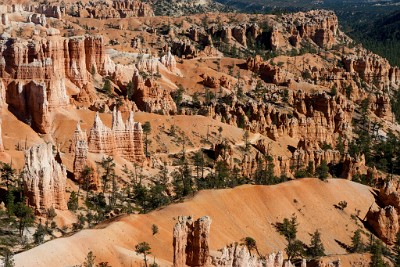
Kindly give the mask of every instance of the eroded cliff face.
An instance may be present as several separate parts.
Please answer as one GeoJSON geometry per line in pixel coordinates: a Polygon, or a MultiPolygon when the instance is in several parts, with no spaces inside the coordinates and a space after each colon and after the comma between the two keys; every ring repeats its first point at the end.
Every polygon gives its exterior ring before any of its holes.
{"type": "Polygon", "coordinates": [[[114,0],[111,4],[106,2],[102,3],[89,3],[84,6],[78,5],[78,15],[81,17],[87,17],[99,19],[120,18],[143,17],[150,17],[155,15],[150,5],[141,1],[131,0],[116,1],[114,0]]]}
{"type": "Polygon", "coordinates": [[[368,212],[366,218],[367,222],[374,230],[378,237],[388,244],[394,244],[396,241],[396,235],[400,229],[399,222],[400,198],[399,187],[399,183],[392,180],[387,182],[386,182],[379,192],[378,196],[379,202],[382,206],[373,205],[368,212]]]}
{"type": "Polygon", "coordinates": [[[18,117],[29,124],[40,133],[49,133],[52,125],[51,111],[66,107],[70,102],[69,97],[66,92],[66,80],[68,79],[82,90],[86,89],[90,81],[90,71],[93,70],[102,75],[108,75],[114,71],[115,66],[110,63],[105,53],[103,37],[90,37],[64,38],[56,34],[43,38],[27,40],[10,38],[1,40],[0,47],[0,77],[6,89],[6,102],[18,117]]]}
{"type": "MultiPolygon", "coordinates": [[[[114,109],[112,120],[112,127],[110,128],[104,125],[97,112],[93,126],[90,130],[88,138],[88,151],[92,153],[100,153],[112,156],[114,155],[118,155],[132,162],[143,163],[145,158],[143,146],[143,131],[140,123],[134,121],[133,112],[130,112],[129,118],[125,123],[123,122],[121,112],[114,109]]],[[[75,157],[76,161],[79,162],[85,157],[76,152],[75,157]]],[[[76,166],[78,169],[83,167],[79,164],[76,166]]],[[[75,146],[79,144],[78,142],[75,146]]]]}
{"type": "MultiPolygon", "coordinates": [[[[203,112],[212,118],[232,125],[241,127],[251,132],[264,134],[274,141],[278,141],[282,138],[289,137],[299,140],[297,145],[292,152],[292,156],[274,155],[274,151],[269,151],[267,139],[259,139],[255,145],[260,154],[246,155],[242,160],[241,164],[235,167],[242,170],[243,175],[251,178],[261,163],[265,164],[264,155],[271,156],[274,164],[274,174],[278,176],[285,175],[291,177],[297,169],[311,164],[314,169],[324,161],[334,165],[344,161],[347,163],[345,170],[340,176],[346,178],[350,178],[357,173],[356,169],[366,175],[365,161],[354,159],[345,160],[345,155],[341,155],[339,151],[332,149],[337,145],[339,136],[352,136],[352,130],[351,123],[355,107],[353,103],[341,95],[331,96],[324,92],[308,93],[299,90],[295,92],[290,92],[287,100],[292,109],[284,111],[272,105],[261,102],[249,101],[245,103],[232,99],[231,103],[217,103],[203,112]],[[325,148],[329,144],[329,149],[325,148]]],[[[226,161],[228,165],[234,168],[232,153],[225,153],[221,159],[226,161]]],[[[346,144],[343,152],[347,151],[346,144]]]]}
{"type": "Polygon", "coordinates": [[[383,241],[388,244],[394,244],[396,241],[396,236],[400,228],[399,225],[399,218],[397,210],[392,206],[386,206],[385,208],[375,207],[370,209],[367,214],[367,221],[369,225],[371,225],[374,230],[378,236],[383,241]]]}
{"type": "Polygon", "coordinates": [[[172,98],[169,92],[157,85],[153,79],[147,78],[145,82],[142,77],[136,70],[132,78],[134,93],[132,97],[138,108],[143,111],[150,112],[166,114],[174,114],[178,111],[175,103],[172,98]]]}
{"type": "Polygon", "coordinates": [[[210,218],[206,216],[202,217],[195,221],[191,216],[179,216],[178,221],[174,228],[173,233],[174,259],[173,260],[174,266],[178,267],[189,266],[204,266],[208,264],[209,260],[209,235],[211,223],[212,222],[210,218]]]}
{"type": "Polygon", "coordinates": [[[23,171],[24,190],[27,198],[28,205],[33,207],[37,213],[45,213],[49,208],[53,208],[63,210],[67,209],[67,205],[65,197],[65,188],[67,176],[66,173],[66,169],[61,163],[56,160],[52,144],[48,143],[32,147],[25,152],[25,165],[23,171]]]}
{"type": "Polygon", "coordinates": [[[343,62],[345,67],[347,71],[351,74],[357,73],[365,82],[373,84],[377,86],[378,88],[383,89],[388,86],[393,87],[398,87],[400,83],[400,73],[398,67],[392,67],[387,60],[377,55],[371,53],[365,50],[360,50],[358,54],[345,56],[343,62]]]}
{"type": "MultiPolygon", "coordinates": [[[[316,11],[302,12],[291,14],[285,14],[278,18],[275,16],[269,16],[263,17],[262,22],[225,22],[224,26],[213,24],[205,27],[201,25],[197,25],[193,26],[187,30],[187,35],[193,42],[201,44],[205,48],[213,45],[213,40],[220,40],[224,43],[250,49],[257,43],[267,49],[271,49],[277,51],[289,51],[293,49],[300,49],[302,42],[310,43],[312,47],[317,47],[330,49],[340,41],[347,38],[339,31],[338,23],[338,19],[334,12],[322,10],[314,10],[316,11]]],[[[194,47],[188,39],[180,42],[174,40],[172,44],[173,50],[176,55],[188,58],[196,57],[199,52],[194,47]]]]}
{"type": "Polygon", "coordinates": [[[338,19],[334,12],[330,11],[320,10],[314,10],[307,12],[301,12],[282,16],[282,26],[285,28],[286,32],[291,33],[290,40],[296,40],[295,46],[297,45],[299,40],[309,38],[316,44],[320,47],[329,49],[337,42],[337,38],[339,33],[338,19]]]}

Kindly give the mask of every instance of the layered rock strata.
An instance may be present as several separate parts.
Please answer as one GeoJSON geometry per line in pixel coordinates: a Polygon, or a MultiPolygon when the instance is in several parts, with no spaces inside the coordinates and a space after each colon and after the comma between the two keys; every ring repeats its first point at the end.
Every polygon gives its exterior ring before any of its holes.
{"type": "Polygon", "coordinates": [[[90,84],[90,72],[94,71],[102,75],[107,75],[115,71],[115,67],[105,53],[103,38],[99,36],[89,37],[62,38],[57,34],[52,34],[49,28],[47,37],[42,39],[38,38],[34,40],[4,39],[0,41],[0,77],[6,89],[6,101],[14,113],[21,119],[29,124],[40,133],[49,133],[52,124],[51,111],[65,107],[70,103],[66,91],[66,80],[68,79],[82,90],[90,84]]]}
{"type": "Polygon", "coordinates": [[[114,0],[111,5],[105,2],[103,3],[89,3],[84,6],[79,6],[79,9],[83,9],[87,12],[78,11],[80,16],[84,16],[86,15],[92,18],[100,19],[119,18],[142,17],[149,17],[154,16],[154,12],[149,4],[140,1],[132,0],[114,0]]]}
{"type": "MultiPolygon", "coordinates": [[[[101,153],[112,156],[114,155],[118,155],[132,162],[144,163],[143,162],[145,158],[143,146],[143,131],[140,122],[134,122],[133,112],[130,113],[128,120],[124,123],[122,119],[121,112],[114,109],[112,120],[112,127],[108,128],[101,120],[98,113],[96,113],[93,126],[90,130],[88,138],[88,151],[92,153],[101,153]]],[[[82,157],[77,150],[75,156],[77,161],[81,161],[82,157]]],[[[85,152],[83,148],[81,152],[85,152]]],[[[74,146],[78,145],[78,143],[74,146]]]]}

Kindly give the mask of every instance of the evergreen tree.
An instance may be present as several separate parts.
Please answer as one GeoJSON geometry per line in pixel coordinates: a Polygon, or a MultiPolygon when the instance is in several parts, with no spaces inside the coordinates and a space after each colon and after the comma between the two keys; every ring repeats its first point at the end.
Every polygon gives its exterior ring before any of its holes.
{"type": "Polygon", "coordinates": [[[298,258],[303,258],[305,254],[305,245],[302,241],[295,239],[289,243],[285,249],[285,251],[288,256],[288,260],[290,260],[298,258]]]}
{"type": "Polygon", "coordinates": [[[9,218],[14,215],[15,205],[15,200],[14,191],[12,190],[8,190],[7,193],[6,200],[6,204],[7,214],[9,218]]]}
{"type": "Polygon", "coordinates": [[[320,165],[320,166],[317,167],[315,173],[316,175],[320,180],[324,181],[328,178],[329,170],[329,166],[328,168],[326,160],[323,160],[320,165]]]}
{"type": "Polygon", "coordinates": [[[157,225],[153,224],[152,227],[152,234],[154,235],[158,233],[159,229],[157,225]]]}
{"type": "Polygon", "coordinates": [[[86,192],[86,199],[87,201],[88,197],[92,181],[94,172],[93,168],[89,167],[90,166],[85,166],[83,170],[82,171],[83,185],[84,189],[86,192]]]}
{"type": "Polygon", "coordinates": [[[159,207],[164,206],[170,203],[170,198],[166,195],[167,187],[166,185],[156,181],[154,185],[149,189],[148,199],[147,201],[148,205],[148,209],[151,210],[155,209],[159,207]]]}
{"type": "Polygon", "coordinates": [[[314,258],[316,258],[321,257],[325,255],[325,249],[323,244],[321,240],[321,235],[319,231],[317,230],[312,234],[311,238],[311,242],[309,248],[309,255],[314,258]]]}
{"type": "Polygon", "coordinates": [[[39,245],[43,243],[45,236],[47,232],[45,228],[40,221],[34,234],[33,233],[34,238],[34,242],[39,245]]]}
{"type": "Polygon", "coordinates": [[[146,121],[142,126],[143,132],[145,135],[145,155],[148,156],[149,156],[148,153],[148,145],[149,141],[148,140],[148,136],[151,132],[151,125],[149,121],[146,121]]]}
{"type": "Polygon", "coordinates": [[[370,266],[373,267],[386,267],[387,265],[383,260],[383,256],[382,258],[383,252],[383,245],[381,240],[377,239],[376,241],[375,239],[371,247],[371,259],[370,266]]]}
{"type": "Polygon", "coordinates": [[[103,158],[101,162],[98,162],[98,163],[103,170],[101,177],[100,176],[103,186],[103,193],[105,193],[108,189],[110,180],[111,180],[113,174],[115,174],[115,164],[112,157],[106,157],[108,158],[103,158]]]}
{"type": "Polygon", "coordinates": [[[89,251],[87,255],[83,264],[84,267],[95,267],[95,261],[96,255],[95,257],[92,251],[89,251]]]}
{"type": "Polygon", "coordinates": [[[67,202],[68,209],[72,211],[76,211],[78,208],[78,196],[75,191],[71,192],[68,203],[67,202]]]}
{"type": "Polygon", "coordinates": [[[134,200],[135,204],[141,207],[143,213],[146,213],[149,205],[148,203],[149,197],[149,191],[146,186],[145,186],[140,183],[134,185],[133,194],[134,192],[134,200]]]}
{"type": "Polygon", "coordinates": [[[257,168],[255,172],[255,179],[254,179],[256,184],[266,185],[270,185],[274,184],[278,181],[277,180],[274,174],[274,166],[272,157],[267,155],[265,158],[259,158],[258,161],[257,168]]]}
{"type": "Polygon", "coordinates": [[[6,247],[4,254],[3,264],[5,264],[2,266],[7,267],[14,267],[15,265],[13,257],[13,253],[8,249],[6,247]]]}
{"type": "Polygon", "coordinates": [[[196,168],[196,179],[204,178],[204,165],[205,165],[203,153],[201,151],[194,153],[194,159],[193,157],[194,164],[196,168]]]}
{"type": "Polygon", "coordinates": [[[285,237],[288,243],[286,248],[285,249],[287,256],[288,254],[288,259],[291,260],[295,258],[303,257],[305,253],[305,247],[304,243],[299,240],[296,239],[297,233],[297,229],[298,225],[296,216],[293,214],[291,218],[284,218],[284,219],[282,223],[277,223],[276,228],[279,234],[280,234],[285,237]]]}
{"type": "Polygon", "coordinates": [[[134,94],[134,87],[132,81],[129,81],[127,85],[127,89],[126,87],[127,93],[127,98],[130,100],[132,100],[132,98],[134,94]]]}
{"type": "Polygon", "coordinates": [[[143,254],[144,262],[146,267],[148,266],[147,263],[147,255],[151,254],[151,249],[150,245],[146,242],[141,242],[135,246],[135,252],[138,254],[143,254]]]}
{"type": "Polygon", "coordinates": [[[15,173],[16,173],[15,169],[12,168],[12,162],[11,164],[5,163],[0,163],[1,167],[0,168],[2,184],[6,185],[7,191],[9,190],[11,186],[13,186],[15,178],[15,173]]]}
{"type": "Polygon", "coordinates": [[[251,256],[251,252],[254,248],[257,252],[258,254],[259,256],[259,254],[256,241],[254,238],[250,237],[246,237],[243,239],[243,243],[247,248],[251,256]]]}
{"type": "Polygon", "coordinates": [[[343,156],[345,151],[345,148],[342,136],[340,135],[339,134],[338,141],[336,147],[336,149],[340,152],[341,156],[343,156]]]}
{"type": "Polygon", "coordinates": [[[213,188],[224,188],[226,185],[227,180],[230,175],[230,171],[228,166],[226,162],[222,161],[218,161],[215,165],[215,177],[214,181],[213,188]]]}
{"type": "Polygon", "coordinates": [[[19,234],[21,238],[23,235],[24,229],[33,225],[34,221],[34,215],[32,209],[30,208],[22,202],[18,202],[15,206],[15,210],[14,213],[18,220],[18,224],[19,234]]]}
{"type": "Polygon", "coordinates": [[[354,232],[352,239],[351,250],[354,253],[360,253],[364,251],[365,250],[365,246],[362,241],[361,235],[361,231],[362,230],[358,229],[354,232]]]}
{"type": "Polygon", "coordinates": [[[282,223],[278,223],[276,228],[277,228],[278,233],[285,237],[288,242],[290,243],[291,241],[296,239],[297,233],[297,229],[298,225],[297,221],[297,217],[293,214],[291,218],[284,218],[283,222],[282,223]]]}

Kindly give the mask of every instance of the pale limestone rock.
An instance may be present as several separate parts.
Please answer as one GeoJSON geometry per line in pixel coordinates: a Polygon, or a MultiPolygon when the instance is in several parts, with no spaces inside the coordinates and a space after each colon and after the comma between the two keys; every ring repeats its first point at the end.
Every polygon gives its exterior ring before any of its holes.
{"type": "Polygon", "coordinates": [[[63,210],[67,209],[67,203],[65,198],[66,172],[66,167],[56,160],[52,144],[48,143],[32,147],[25,151],[25,164],[23,170],[23,174],[24,188],[28,203],[28,205],[33,207],[37,213],[44,213],[47,209],[52,208],[63,210]]]}

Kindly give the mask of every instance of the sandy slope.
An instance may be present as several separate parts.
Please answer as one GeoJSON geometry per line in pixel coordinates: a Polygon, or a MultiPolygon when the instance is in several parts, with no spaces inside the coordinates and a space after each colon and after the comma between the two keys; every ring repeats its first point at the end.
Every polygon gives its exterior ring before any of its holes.
{"type": "Polygon", "coordinates": [[[316,179],[302,179],[274,186],[243,186],[232,189],[213,191],[203,191],[197,194],[194,198],[145,215],[135,215],[118,218],[113,222],[99,226],[98,229],[84,230],[70,237],[55,240],[15,256],[16,266],[70,266],[82,263],[89,250],[93,251],[99,261],[107,261],[113,266],[137,266],[136,261],[141,258],[136,256],[133,249],[138,242],[145,241],[151,244],[153,254],[162,266],[170,266],[172,258],[172,230],[177,215],[192,215],[196,216],[209,215],[213,220],[211,230],[211,249],[216,250],[231,242],[238,241],[244,237],[249,236],[256,238],[261,253],[265,253],[283,249],[285,245],[284,239],[277,234],[272,224],[295,213],[300,224],[298,238],[309,244],[310,235],[315,229],[319,229],[322,234],[322,239],[328,254],[341,254],[346,252],[337,244],[336,239],[349,245],[352,233],[357,227],[350,215],[355,213],[356,209],[360,210],[360,217],[363,218],[374,199],[370,188],[362,185],[345,180],[333,179],[328,182],[323,182],[316,179]],[[348,206],[343,213],[332,206],[342,200],[347,200],[348,206]],[[157,224],[160,231],[156,236],[151,235],[151,224],[157,224]]]}

